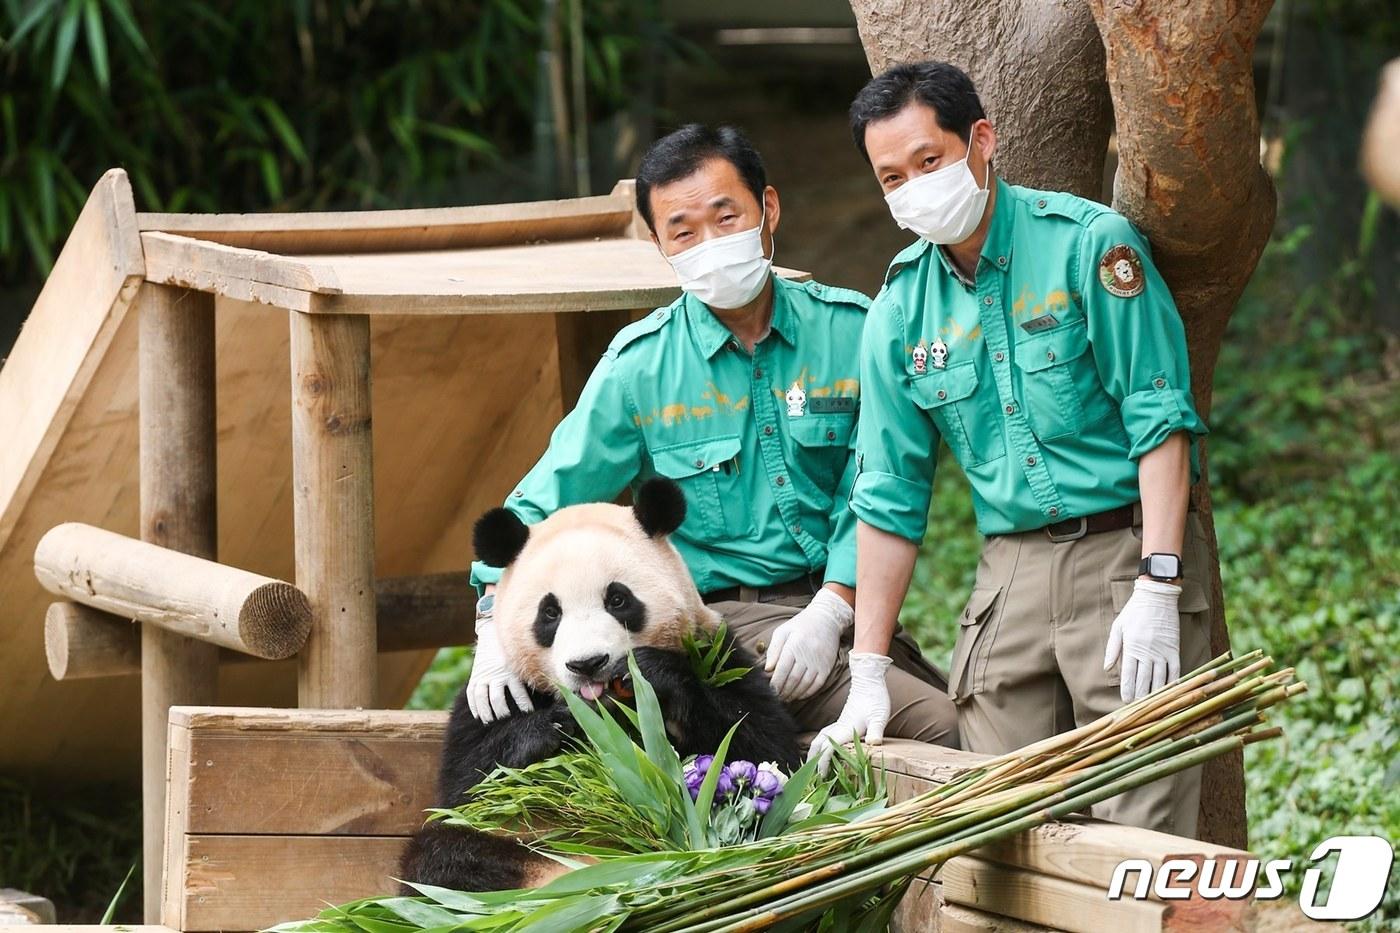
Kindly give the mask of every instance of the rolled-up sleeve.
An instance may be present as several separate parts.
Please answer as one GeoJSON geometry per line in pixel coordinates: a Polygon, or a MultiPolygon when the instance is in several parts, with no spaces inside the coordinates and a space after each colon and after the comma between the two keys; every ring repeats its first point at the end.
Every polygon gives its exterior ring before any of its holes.
{"type": "Polygon", "coordinates": [[[1184,431],[1192,435],[1194,464],[1194,437],[1206,434],[1208,429],[1198,413],[1190,389],[1189,361],[1183,324],[1168,287],[1152,263],[1148,243],[1126,218],[1116,213],[1103,213],[1086,227],[1079,252],[1081,268],[1079,277],[1095,364],[1105,390],[1119,403],[1122,423],[1129,442],[1129,456],[1135,460],[1159,446],[1172,434],[1184,431]],[[1110,293],[1100,280],[1100,262],[1116,246],[1128,246],[1138,254],[1146,284],[1136,296],[1122,297],[1110,293]]]}
{"type": "Polygon", "coordinates": [[[904,313],[887,289],[875,299],[868,314],[861,359],[861,408],[856,449],[856,471],[850,502],[855,517],[873,527],[918,543],[926,530],[940,434],[926,412],[914,403],[905,364],[906,359],[904,313]]]}
{"type": "MultiPolygon", "coordinates": [[[[621,375],[616,370],[616,361],[610,356],[604,356],[589,378],[574,409],[555,428],[546,451],[507,498],[505,506],[530,525],[569,505],[613,500],[639,475],[643,445],[635,410],[621,375]]],[[[499,581],[502,570],[475,560],[471,567],[471,582],[478,590],[499,581]]]]}

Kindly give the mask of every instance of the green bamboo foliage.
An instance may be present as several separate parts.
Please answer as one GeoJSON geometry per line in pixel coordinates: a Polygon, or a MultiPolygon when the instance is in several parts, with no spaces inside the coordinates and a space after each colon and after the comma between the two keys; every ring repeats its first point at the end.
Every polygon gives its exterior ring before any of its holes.
{"type": "MultiPolygon", "coordinates": [[[[126,168],[142,210],[290,210],[423,206],[461,198],[461,176],[486,165],[511,176],[515,157],[530,140],[540,33],[538,0],[0,0],[0,283],[43,276],[97,176],[114,165],[126,168]]],[[[586,96],[593,121],[629,107],[638,64],[651,42],[670,42],[655,26],[660,0],[588,0],[583,15],[586,96]]],[[[522,186],[530,181],[528,164],[518,169],[522,186]]]]}
{"type": "MultiPolygon", "coordinates": [[[[1266,725],[1266,710],[1305,690],[1289,669],[1271,672],[1272,661],[1255,652],[1239,658],[1219,657],[1181,680],[1085,726],[988,761],[941,786],[897,805],[871,807],[853,818],[789,826],[787,831],[731,847],[624,855],[581,866],[539,889],[471,894],[415,884],[422,897],[372,898],[327,909],[317,919],[276,928],[283,933],[403,933],[430,928],[507,931],[544,930],[645,930],[657,933],[734,933],[761,930],[883,930],[910,879],[954,857],[1084,809],[1119,793],[1279,734],[1266,725]]],[[[622,792],[634,805],[641,797],[622,792]]]]}

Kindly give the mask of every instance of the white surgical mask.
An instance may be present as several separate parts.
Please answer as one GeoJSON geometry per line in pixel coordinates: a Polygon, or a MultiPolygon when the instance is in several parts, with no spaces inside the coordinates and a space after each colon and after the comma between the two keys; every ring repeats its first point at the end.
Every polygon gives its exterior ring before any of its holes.
{"type": "Polygon", "coordinates": [[[963,160],[911,179],[887,195],[885,199],[893,217],[901,228],[908,229],[935,244],[948,245],[962,242],[975,231],[982,218],[989,195],[990,163],[987,167],[986,185],[979,187],[968,161],[973,143],[969,140],[968,154],[963,160]]]}
{"type": "Polygon", "coordinates": [[[667,257],[678,278],[681,288],[711,308],[726,310],[742,307],[755,299],[762,290],[770,274],[772,259],[763,255],[761,234],[766,224],[766,204],[759,225],[751,229],[707,240],[671,257],[667,257]]]}

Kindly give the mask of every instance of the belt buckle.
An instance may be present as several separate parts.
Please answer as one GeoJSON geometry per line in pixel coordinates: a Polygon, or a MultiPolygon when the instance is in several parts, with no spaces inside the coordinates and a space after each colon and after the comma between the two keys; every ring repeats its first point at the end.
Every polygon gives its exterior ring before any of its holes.
{"type": "MultiPolygon", "coordinates": [[[[1056,534],[1051,531],[1054,525],[1046,526],[1045,531],[1048,539],[1053,543],[1062,543],[1077,540],[1086,536],[1087,532],[1087,518],[1081,517],[1077,519],[1078,526],[1074,531],[1061,534],[1056,534]]],[[[1055,524],[1065,524],[1063,522],[1055,524]]]]}

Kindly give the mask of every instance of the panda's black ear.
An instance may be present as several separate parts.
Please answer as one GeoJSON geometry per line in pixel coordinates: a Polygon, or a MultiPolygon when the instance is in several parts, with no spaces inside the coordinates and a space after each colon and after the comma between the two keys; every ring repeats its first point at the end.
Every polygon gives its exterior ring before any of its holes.
{"type": "Polygon", "coordinates": [[[475,524],[473,532],[473,546],[477,558],[489,566],[504,568],[514,562],[524,547],[529,535],[528,527],[516,514],[505,508],[497,507],[483,514],[475,524]]]}
{"type": "Polygon", "coordinates": [[[637,491],[634,499],[633,512],[644,531],[653,538],[671,534],[681,526],[686,514],[686,502],[680,487],[672,480],[657,477],[645,481],[637,491]]]}

